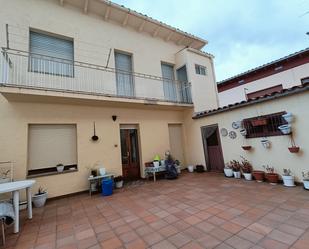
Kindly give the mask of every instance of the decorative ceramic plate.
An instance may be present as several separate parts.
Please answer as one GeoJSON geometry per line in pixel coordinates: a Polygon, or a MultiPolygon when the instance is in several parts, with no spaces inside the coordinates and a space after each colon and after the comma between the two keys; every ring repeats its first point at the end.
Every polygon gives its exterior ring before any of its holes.
{"type": "Polygon", "coordinates": [[[223,137],[226,137],[228,134],[228,130],[226,128],[222,128],[221,127],[220,132],[223,137]]]}
{"type": "Polygon", "coordinates": [[[236,121],[232,123],[232,128],[237,129],[240,127],[240,121],[236,121]]]}
{"type": "Polygon", "coordinates": [[[229,132],[229,136],[231,139],[235,139],[237,136],[236,132],[235,131],[231,131],[229,132]]]}

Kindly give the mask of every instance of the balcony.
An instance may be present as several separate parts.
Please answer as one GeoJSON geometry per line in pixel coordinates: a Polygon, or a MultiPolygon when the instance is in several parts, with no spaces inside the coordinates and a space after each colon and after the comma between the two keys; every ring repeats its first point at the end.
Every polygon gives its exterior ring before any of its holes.
{"type": "Polygon", "coordinates": [[[47,94],[49,92],[56,93],[56,92],[77,94],[90,96],[101,96],[124,102],[128,101],[132,102],[156,104],[165,103],[169,105],[184,105],[192,106],[191,89],[191,84],[188,82],[183,82],[168,79],[157,76],[134,72],[130,72],[100,65],[96,65],[77,61],[71,61],[58,58],[11,49],[2,49],[0,61],[0,87],[36,90],[40,90],[47,94]]]}

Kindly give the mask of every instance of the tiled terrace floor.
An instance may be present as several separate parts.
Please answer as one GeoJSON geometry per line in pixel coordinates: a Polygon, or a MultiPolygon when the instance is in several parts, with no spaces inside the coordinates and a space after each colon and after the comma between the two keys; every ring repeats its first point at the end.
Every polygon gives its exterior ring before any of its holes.
{"type": "Polygon", "coordinates": [[[97,195],[90,197],[85,194],[49,202],[45,208],[39,209],[34,209],[34,217],[32,221],[25,221],[26,212],[22,212],[23,224],[19,235],[7,234],[7,248],[37,249],[60,248],[130,248],[134,249],[145,248],[163,249],[170,248],[215,248],[219,249],[268,248],[274,249],[289,248],[299,249],[304,248],[309,248],[309,192],[300,187],[286,188],[281,185],[273,186],[266,183],[246,182],[244,180],[228,179],[220,175],[207,173],[201,174],[184,174],[176,181],[160,180],[155,183],[149,182],[140,186],[124,188],[108,198],[97,195]]]}

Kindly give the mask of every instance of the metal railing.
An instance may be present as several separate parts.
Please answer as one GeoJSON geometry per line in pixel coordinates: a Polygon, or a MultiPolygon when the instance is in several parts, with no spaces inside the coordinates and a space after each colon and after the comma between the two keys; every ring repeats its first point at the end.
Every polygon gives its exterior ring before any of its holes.
{"type": "Polygon", "coordinates": [[[0,59],[0,85],[33,89],[37,89],[85,94],[131,98],[163,101],[192,104],[191,91],[191,84],[187,82],[183,82],[167,79],[157,76],[134,72],[131,72],[93,64],[69,60],[11,49],[2,49],[0,59]]]}

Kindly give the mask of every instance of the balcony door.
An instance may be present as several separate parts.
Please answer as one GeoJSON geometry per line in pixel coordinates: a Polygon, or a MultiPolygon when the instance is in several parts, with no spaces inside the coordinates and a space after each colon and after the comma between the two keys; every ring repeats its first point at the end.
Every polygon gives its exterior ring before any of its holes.
{"type": "Polygon", "coordinates": [[[163,79],[163,85],[164,95],[164,99],[170,101],[175,101],[177,100],[176,87],[174,73],[174,69],[172,65],[161,63],[161,67],[163,79]]]}
{"type": "Polygon", "coordinates": [[[115,52],[115,59],[116,77],[116,81],[117,95],[124,96],[134,96],[134,84],[132,72],[132,56],[128,54],[117,52],[115,52]]]}
{"type": "Polygon", "coordinates": [[[122,169],[123,173],[123,177],[128,180],[132,180],[140,178],[139,150],[138,141],[138,130],[135,128],[120,128],[121,149],[122,169]]]}
{"type": "Polygon", "coordinates": [[[181,97],[181,101],[186,103],[190,103],[192,102],[191,93],[190,87],[188,82],[187,71],[185,64],[184,66],[178,69],[177,70],[177,78],[180,83],[179,84],[179,93],[181,97]]]}

